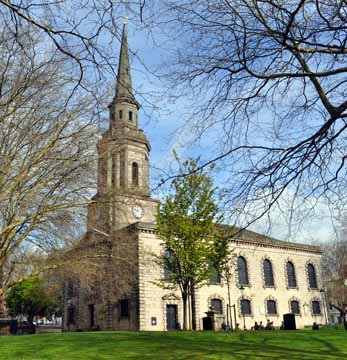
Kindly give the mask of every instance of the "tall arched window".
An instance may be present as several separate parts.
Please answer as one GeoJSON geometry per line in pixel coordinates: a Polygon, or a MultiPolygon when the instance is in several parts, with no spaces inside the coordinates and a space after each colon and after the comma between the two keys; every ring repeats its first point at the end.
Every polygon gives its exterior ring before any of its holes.
{"type": "Polygon", "coordinates": [[[135,162],[133,162],[132,165],[132,185],[137,186],[138,186],[139,182],[139,177],[138,164],[135,162]]]}
{"type": "Polygon", "coordinates": [[[125,183],[125,154],[123,150],[120,155],[120,166],[119,164],[120,177],[119,182],[120,180],[120,186],[123,187],[124,187],[125,183]]]}
{"type": "Polygon", "coordinates": [[[74,306],[70,305],[67,310],[67,325],[74,324],[75,324],[75,310],[74,306]]]}
{"type": "Polygon", "coordinates": [[[309,288],[313,288],[313,289],[317,288],[317,283],[316,272],[314,266],[312,264],[308,264],[307,266],[308,278],[309,284],[309,288]]]}
{"type": "Polygon", "coordinates": [[[313,315],[320,315],[321,313],[320,305],[319,301],[315,300],[313,301],[312,302],[312,311],[313,315]]]}
{"type": "Polygon", "coordinates": [[[244,315],[251,315],[251,305],[250,300],[246,299],[241,299],[240,302],[240,306],[241,314],[244,315]]]}
{"type": "Polygon", "coordinates": [[[274,278],[272,265],[270,260],[266,259],[263,262],[264,280],[265,286],[274,286],[274,278]]]}
{"type": "Polygon", "coordinates": [[[72,279],[68,279],[67,284],[67,297],[70,298],[74,296],[75,296],[75,288],[74,283],[72,279]]]}
{"type": "Polygon", "coordinates": [[[223,310],[222,301],[219,299],[214,298],[214,299],[211,300],[211,306],[215,312],[219,314],[223,314],[223,310]]]}
{"type": "Polygon", "coordinates": [[[300,313],[300,311],[299,302],[295,300],[292,300],[290,303],[290,309],[292,314],[299,315],[300,313]]]}
{"type": "Polygon", "coordinates": [[[267,314],[270,315],[276,315],[277,313],[277,305],[275,300],[267,300],[266,307],[267,305],[267,314]]]}
{"type": "Polygon", "coordinates": [[[297,287],[297,283],[296,278],[294,265],[292,262],[288,261],[286,267],[287,272],[288,286],[290,288],[295,288],[297,287]]]}
{"type": "Polygon", "coordinates": [[[129,300],[127,299],[121,299],[120,302],[120,316],[124,318],[125,317],[129,317],[129,300]]]}
{"type": "Polygon", "coordinates": [[[116,156],[117,155],[113,154],[111,156],[111,178],[112,188],[115,189],[116,185],[116,156]]]}
{"type": "Polygon", "coordinates": [[[221,282],[221,276],[219,272],[214,266],[211,266],[211,275],[209,281],[210,284],[220,284],[221,282]]]}
{"type": "Polygon", "coordinates": [[[247,262],[245,258],[241,256],[239,256],[237,260],[238,279],[239,284],[242,285],[248,285],[249,283],[248,273],[247,262]]]}
{"type": "Polygon", "coordinates": [[[169,281],[172,280],[172,273],[174,269],[174,265],[175,261],[173,252],[169,249],[166,249],[164,253],[164,259],[163,263],[164,271],[164,279],[169,281]]]}

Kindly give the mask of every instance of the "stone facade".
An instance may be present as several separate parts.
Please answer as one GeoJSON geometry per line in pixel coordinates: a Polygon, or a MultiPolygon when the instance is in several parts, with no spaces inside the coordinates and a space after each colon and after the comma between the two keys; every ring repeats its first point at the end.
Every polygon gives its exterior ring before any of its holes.
{"type": "MultiPolygon", "coordinates": [[[[139,106],[132,93],[126,33],[124,27],[123,32],[116,93],[110,107],[110,127],[98,142],[99,165],[98,170],[98,191],[89,207],[87,233],[81,241],[80,251],[104,252],[113,256],[98,261],[104,271],[100,273],[94,287],[87,287],[80,278],[73,278],[66,281],[63,326],[65,330],[94,329],[165,330],[178,322],[182,324],[183,310],[179,291],[164,290],[156,284],[163,275],[163,270],[155,262],[153,254],[163,254],[163,247],[157,235],[155,223],[158,201],[149,197],[149,159],[150,145],[143,131],[138,128],[138,112],[139,106]]],[[[236,236],[231,236],[230,245],[235,255],[235,266],[229,288],[225,282],[208,284],[196,290],[196,322],[199,330],[203,327],[202,320],[213,305],[219,305],[218,326],[226,320],[227,308],[230,309],[233,327],[237,322],[240,328],[250,329],[256,321],[266,323],[267,318],[279,327],[285,314],[292,312],[292,301],[297,305],[296,323],[298,327],[326,322],[326,307],[320,290],[322,286],[320,270],[321,251],[318,247],[276,240],[250,231],[244,231],[236,236]],[[246,265],[248,282],[241,284],[236,259],[241,256],[246,265]],[[267,285],[264,270],[264,260],[271,263],[273,283],[267,285]],[[250,314],[241,313],[241,300],[249,300],[250,314]],[[315,280],[309,279],[309,273],[314,268],[315,280]],[[294,271],[289,275],[287,267],[289,261],[294,271]],[[269,302],[276,307],[270,310],[269,302]]],[[[231,234],[237,229],[226,227],[231,234]]]]}
{"type": "MultiPolygon", "coordinates": [[[[321,286],[320,261],[321,253],[318,247],[277,241],[268,241],[268,237],[262,237],[257,234],[257,239],[251,238],[254,233],[246,231],[243,239],[231,241],[230,245],[234,251],[235,257],[242,256],[247,260],[248,269],[249,285],[244,285],[244,290],[240,290],[236,266],[230,286],[230,306],[236,305],[230,309],[233,324],[235,324],[234,311],[236,315],[236,321],[242,329],[245,325],[248,330],[253,326],[255,321],[266,323],[267,318],[276,326],[280,326],[283,319],[283,314],[291,313],[290,302],[294,300],[299,302],[299,312],[296,316],[296,326],[301,327],[308,326],[315,322],[322,324],[326,322],[326,316],[324,299],[320,290],[321,286]],[[273,265],[274,287],[267,287],[264,282],[263,265],[264,259],[269,259],[273,265]],[[286,265],[289,260],[294,264],[297,283],[297,287],[289,288],[288,283],[286,265]],[[309,288],[307,269],[309,263],[313,265],[317,271],[317,288],[309,288]],[[251,314],[243,316],[241,312],[240,299],[249,299],[251,303],[251,314]],[[276,300],[277,314],[267,314],[266,300],[276,300]],[[320,314],[314,315],[312,311],[312,303],[315,299],[320,305],[320,314]]],[[[166,304],[177,304],[178,320],[182,324],[182,306],[179,292],[170,292],[159,288],[155,285],[155,281],[163,276],[163,270],[151,262],[151,254],[163,252],[162,245],[155,232],[155,227],[151,224],[137,223],[136,227],[139,233],[140,263],[139,285],[140,289],[140,330],[166,330],[166,304]],[[157,319],[156,325],[151,324],[153,316],[157,319]]],[[[223,281],[219,284],[208,284],[196,290],[197,308],[197,327],[202,330],[202,319],[210,308],[212,299],[220,299],[222,304],[224,317],[227,312],[228,296],[227,284],[223,281]]]]}

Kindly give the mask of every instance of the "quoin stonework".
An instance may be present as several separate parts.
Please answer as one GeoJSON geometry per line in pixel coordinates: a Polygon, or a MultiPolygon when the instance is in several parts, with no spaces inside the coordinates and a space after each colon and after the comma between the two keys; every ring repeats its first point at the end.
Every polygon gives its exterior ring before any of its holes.
{"type": "MultiPolygon", "coordinates": [[[[158,286],[158,280],[164,276],[164,271],[154,260],[153,254],[164,254],[164,249],[156,231],[156,217],[158,201],[150,197],[149,184],[149,155],[151,147],[145,134],[139,127],[139,106],[132,89],[126,29],[124,24],[123,30],[115,95],[109,107],[109,128],[98,142],[98,184],[97,193],[89,207],[87,231],[80,244],[80,251],[86,250],[87,254],[97,254],[102,250],[105,256],[96,257],[99,267],[92,286],[76,276],[66,281],[64,292],[64,330],[113,329],[146,330],[166,330],[176,328],[178,323],[182,324],[182,304],[179,291],[165,290],[158,286]]],[[[285,313],[294,313],[298,328],[316,322],[321,324],[326,323],[326,304],[324,296],[320,266],[321,252],[319,247],[277,240],[251,231],[244,231],[230,240],[230,246],[234,249],[235,261],[230,290],[230,307],[233,326],[237,322],[240,328],[250,329],[256,321],[265,323],[268,319],[276,326],[280,326],[285,313]]],[[[227,283],[215,275],[208,284],[196,290],[196,325],[201,330],[206,313],[212,308],[216,314],[217,326],[226,321],[227,307],[229,300],[227,283]]]]}

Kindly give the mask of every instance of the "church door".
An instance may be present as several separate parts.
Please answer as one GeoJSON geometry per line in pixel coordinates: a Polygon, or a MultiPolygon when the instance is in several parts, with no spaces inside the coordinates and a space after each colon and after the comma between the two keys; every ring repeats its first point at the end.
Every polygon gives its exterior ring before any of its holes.
{"type": "Polygon", "coordinates": [[[166,305],[166,312],[167,326],[167,330],[175,330],[177,326],[177,305],[166,305]]]}
{"type": "Polygon", "coordinates": [[[92,304],[90,305],[89,306],[90,325],[90,328],[93,328],[95,325],[95,306],[96,305],[92,304]]]}

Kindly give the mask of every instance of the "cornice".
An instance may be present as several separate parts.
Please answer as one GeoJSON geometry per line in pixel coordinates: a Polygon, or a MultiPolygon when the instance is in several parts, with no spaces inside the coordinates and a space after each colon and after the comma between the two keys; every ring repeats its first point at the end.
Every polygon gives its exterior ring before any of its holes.
{"type": "Polygon", "coordinates": [[[279,249],[296,251],[301,252],[305,252],[317,254],[322,254],[322,251],[318,246],[310,245],[295,243],[287,242],[283,241],[283,244],[280,244],[281,240],[276,240],[279,242],[273,243],[264,243],[258,240],[246,239],[240,239],[234,238],[230,241],[237,243],[250,245],[258,247],[269,248],[275,248],[279,249]]]}
{"type": "MultiPolygon", "coordinates": [[[[285,240],[281,245],[281,240],[277,240],[273,243],[269,242],[262,242],[258,240],[234,238],[230,241],[238,244],[242,244],[265,248],[273,248],[285,250],[289,250],[299,252],[305,252],[315,254],[322,254],[321,250],[318,246],[287,242],[285,240]]],[[[129,227],[145,233],[158,233],[156,226],[156,224],[152,223],[141,222],[137,222],[130,225],[129,227]]]]}

